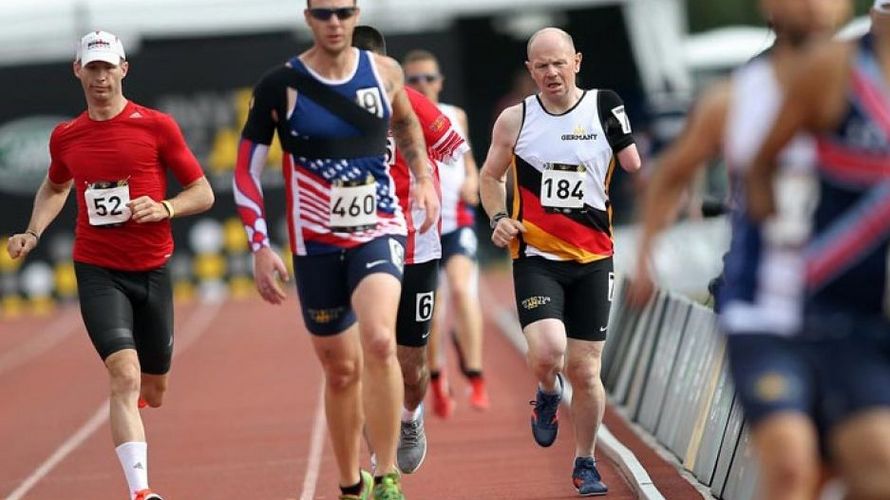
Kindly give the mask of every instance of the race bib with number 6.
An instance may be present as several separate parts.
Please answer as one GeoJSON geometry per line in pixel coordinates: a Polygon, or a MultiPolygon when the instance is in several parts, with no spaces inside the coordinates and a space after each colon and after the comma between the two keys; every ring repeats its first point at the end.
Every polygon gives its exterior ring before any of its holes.
{"type": "Polygon", "coordinates": [[[331,186],[330,209],[330,226],[332,231],[347,232],[354,232],[375,228],[377,223],[377,207],[376,184],[372,176],[362,182],[348,182],[338,181],[331,186]]]}
{"type": "Polygon", "coordinates": [[[89,223],[94,226],[102,226],[119,225],[130,219],[131,212],[128,206],[130,200],[129,185],[122,181],[117,183],[100,182],[89,184],[84,192],[85,203],[87,208],[89,223]]]}
{"type": "Polygon", "coordinates": [[[555,163],[550,163],[545,165],[542,175],[540,199],[543,207],[548,210],[566,213],[584,209],[584,183],[586,168],[582,165],[571,165],[555,163]]]}

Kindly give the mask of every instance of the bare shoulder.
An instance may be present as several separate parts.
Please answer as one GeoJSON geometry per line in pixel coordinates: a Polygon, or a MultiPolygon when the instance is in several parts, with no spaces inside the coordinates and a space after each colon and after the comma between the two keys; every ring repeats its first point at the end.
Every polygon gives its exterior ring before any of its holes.
{"type": "Polygon", "coordinates": [[[397,61],[390,57],[372,53],[371,54],[384,82],[387,86],[389,90],[402,86],[404,82],[404,75],[401,67],[397,61]]]}
{"type": "Polygon", "coordinates": [[[702,93],[689,111],[685,124],[679,137],[672,144],[665,154],[665,158],[681,159],[680,163],[687,166],[691,169],[696,169],[701,160],[718,153],[722,143],[731,99],[732,85],[730,79],[723,79],[711,85],[702,93]]]}
{"type": "Polygon", "coordinates": [[[700,94],[695,102],[688,111],[681,137],[675,144],[693,144],[697,147],[711,148],[721,141],[730,105],[732,90],[732,84],[730,79],[723,79],[710,85],[700,94]]]}
{"type": "Polygon", "coordinates": [[[853,54],[856,48],[856,44],[848,41],[827,41],[814,44],[807,49],[795,69],[795,84],[802,87],[819,88],[831,81],[836,82],[847,74],[849,67],[846,63],[853,54]]]}
{"type": "Polygon", "coordinates": [[[851,72],[849,61],[855,55],[856,43],[845,41],[829,41],[816,44],[810,47],[795,68],[788,94],[795,99],[795,108],[804,114],[803,125],[811,130],[823,130],[832,127],[842,116],[846,107],[846,96],[851,72]]]}
{"type": "Polygon", "coordinates": [[[468,131],[469,127],[469,123],[467,115],[463,108],[455,105],[450,105],[454,110],[457,120],[460,126],[464,132],[468,131]]]}
{"type": "Polygon", "coordinates": [[[449,104],[454,110],[457,117],[463,120],[467,120],[467,115],[465,110],[461,107],[456,105],[450,104],[449,104]]]}
{"type": "Polygon", "coordinates": [[[701,97],[699,104],[699,113],[704,117],[709,118],[714,120],[721,119],[726,116],[726,113],[729,109],[729,103],[732,98],[732,82],[728,79],[723,79],[710,86],[701,97]]]}
{"type": "Polygon", "coordinates": [[[510,141],[515,140],[518,135],[523,119],[523,113],[524,109],[522,103],[511,106],[503,110],[498,117],[494,125],[493,136],[493,140],[506,139],[510,141]]]}

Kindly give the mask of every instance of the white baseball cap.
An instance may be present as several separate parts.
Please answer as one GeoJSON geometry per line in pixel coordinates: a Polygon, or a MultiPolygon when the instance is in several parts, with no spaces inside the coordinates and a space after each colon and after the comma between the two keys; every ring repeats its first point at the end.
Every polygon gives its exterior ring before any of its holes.
{"type": "Polygon", "coordinates": [[[875,0],[873,8],[877,11],[886,14],[890,14],[890,0],[875,0]]]}
{"type": "Polygon", "coordinates": [[[116,35],[105,31],[93,31],[82,37],[77,52],[77,58],[83,66],[93,61],[104,61],[117,66],[126,59],[122,43],[116,35]]]}

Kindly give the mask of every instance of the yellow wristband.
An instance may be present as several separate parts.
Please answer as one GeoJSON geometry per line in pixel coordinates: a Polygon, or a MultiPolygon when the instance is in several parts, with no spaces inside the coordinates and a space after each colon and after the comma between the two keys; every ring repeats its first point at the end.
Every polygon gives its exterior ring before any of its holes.
{"type": "Polygon", "coordinates": [[[174,217],[175,212],[173,208],[172,203],[166,200],[162,200],[161,203],[164,207],[168,214],[168,218],[171,219],[174,217]]]}

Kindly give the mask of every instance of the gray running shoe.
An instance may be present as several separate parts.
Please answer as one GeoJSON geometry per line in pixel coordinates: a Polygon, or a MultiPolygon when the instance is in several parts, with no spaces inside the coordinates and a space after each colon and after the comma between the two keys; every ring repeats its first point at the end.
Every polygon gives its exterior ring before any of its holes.
{"type": "Polygon", "coordinates": [[[427,442],[424,430],[424,412],[421,411],[419,417],[414,422],[401,422],[400,436],[397,451],[397,464],[399,469],[406,474],[410,474],[416,471],[424,461],[427,450],[427,442]]]}

